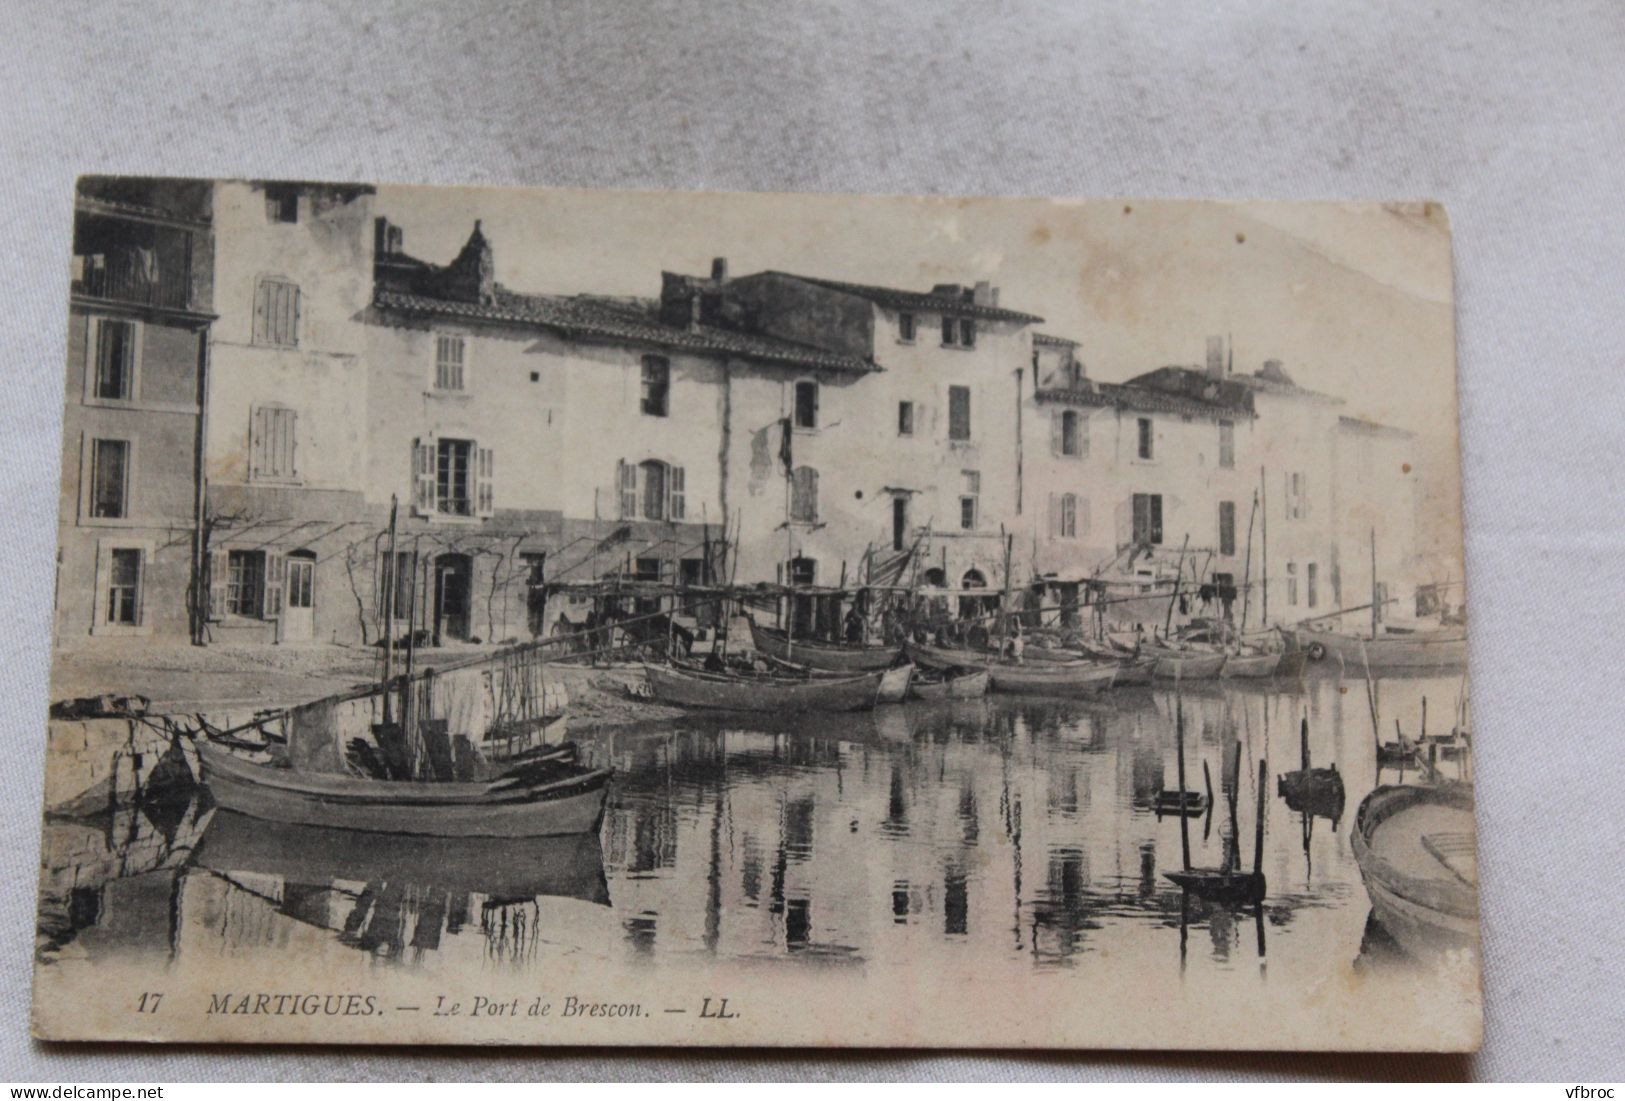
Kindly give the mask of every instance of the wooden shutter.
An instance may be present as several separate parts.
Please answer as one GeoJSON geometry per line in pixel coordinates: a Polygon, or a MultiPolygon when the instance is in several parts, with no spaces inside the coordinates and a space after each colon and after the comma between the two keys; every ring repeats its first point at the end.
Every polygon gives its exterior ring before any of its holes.
{"type": "Polygon", "coordinates": [[[436,445],[433,435],[416,439],[413,444],[413,512],[421,516],[432,516],[437,508],[436,445]]]}
{"type": "Polygon", "coordinates": [[[1089,416],[1084,412],[1079,412],[1075,418],[1075,457],[1081,459],[1089,455],[1089,416]]]}
{"type": "Polygon", "coordinates": [[[637,466],[623,459],[618,461],[616,480],[619,514],[621,519],[635,519],[638,513],[637,466]]]}
{"type": "Polygon", "coordinates": [[[673,465],[670,469],[669,485],[670,503],[668,515],[671,520],[676,521],[685,520],[686,508],[685,468],[673,465]]]}
{"type": "Polygon", "coordinates": [[[493,480],[494,476],[494,458],[492,448],[477,448],[476,507],[476,515],[483,517],[493,516],[494,508],[493,480]]]}
{"type": "Polygon", "coordinates": [[[1161,545],[1163,538],[1163,527],[1162,498],[1160,494],[1154,494],[1149,497],[1150,503],[1149,507],[1151,524],[1150,533],[1150,542],[1161,545]]]}
{"type": "Polygon", "coordinates": [[[1063,454],[1064,431],[1064,412],[1058,411],[1052,414],[1051,423],[1051,436],[1050,443],[1052,455],[1059,456],[1063,454]]]}
{"type": "Polygon", "coordinates": [[[286,579],[286,559],[284,555],[267,551],[265,555],[263,588],[262,593],[262,617],[268,619],[280,617],[283,610],[286,579]]]}
{"type": "Polygon", "coordinates": [[[270,318],[273,283],[262,280],[256,283],[252,326],[252,342],[256,344],[265,344],[270,342],[270,318]]]}
{"type": "Polygon", "coordinates": [[[227,594],[228,566],[226,552],[222,550],[210,550],[207,555],[205,566],[206,572],[205,582],[207,589],[207,615],[210,620],[221,620],[227,613],[227,594]]]}
{"type": "Polygon", "coordinates": [[[1055,539],[1059,534],[1059,497],[1052,492],[1048,498],[1048,528],[1050,537],[1055,539]]]}

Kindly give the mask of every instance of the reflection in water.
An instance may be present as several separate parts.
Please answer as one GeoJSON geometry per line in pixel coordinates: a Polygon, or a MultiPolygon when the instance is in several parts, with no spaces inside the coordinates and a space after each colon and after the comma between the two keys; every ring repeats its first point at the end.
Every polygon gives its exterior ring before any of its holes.
{"type": "MultiPolygon", "coordinates": [[[[873,967],[941,967],[956,958],[1022,970],[1087,966],[1163,969],[1261,967],[1268,928],[1271,976],[1323,977],[1330,961],[1350,961],[1374,938],[1366,926],[1369,907],[1339,817],[1294,812],[1267,791],[1263,905],[1238,908],[1189,896],[1162,876],[1180,867],[1179,817],[1156,818],[1157,796],[1174,782],[1173,691],[1160,685],[1086,701],[987,700],[895,707],[860,716],[688,718],[657,730],[576,734],[593,760],[618,771],[601,837],[536,841],[431,841],[272,825],[213,810],[204,799],[112,812],[99,821],[48,822],[40,924],[41,957],[61,960],[143,952],[170,957],[334,949],[379,966],[469,966],[522,971],[574,952],[608,960],[642,956],[860,962],[873,967]]],[[[1353,806],[1377,779],[1368,710],[1345,705],[1335,670],[1298,685],[1217,684],[1184,691],[1187,770],[1217,778],[1210,836],[1191,820],[1192,865],[1235,868],[1243,838],[1250,868],[1261,759],[1273,778],[1300,764],[1299,727],[1306,717],[1314,763],[1336,763],[1353,806]]],[[[1449,699],[1453,680],[1383,680],[1384,706],[1402,715],[1426,694],[1449,699]]]]}

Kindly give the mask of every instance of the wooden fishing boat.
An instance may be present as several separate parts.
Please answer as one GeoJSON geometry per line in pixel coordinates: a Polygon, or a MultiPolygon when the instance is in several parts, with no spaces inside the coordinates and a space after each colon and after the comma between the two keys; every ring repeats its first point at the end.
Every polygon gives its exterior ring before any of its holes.
{"type": "Polygon", "coordinates": [[[1027,664],[1005,663],[992,664],[987,667],[993,691],[1012,694],[1035,695],[1093,695],[1108,690],[1115,681],[1117,670],[1115,665],[1088,661],[1069,663],[1048,662],[1027,664]]]}
{"type": "Polygon", "coordinates": [[[1374,637],[1324,630],[1298,628],[1292,632],[1294,643],[1313,660],[1341,661],[1349,668],[1360,668],[1366,663],[1372,671],[1413,670],[1459,667],[1465,665],[1467,655],[1465,630],[1461,628],[1409,630],[1386,627],[1374,637]]]}
{"type": "Polygon", "coordinates": [[[1223,664],[1219,674],[1221,678],[1267,678],[1275,675],[1281,662],[1282,654],[1278,652],[1271,653],[1244,647],[1242,650],[1231,652],[1223,664]]]}
{"type": "Polygon", "coordinates": [[[876,694],[876,704],[905,702],[916,667],[910,662],[885,671],[876,694]]]}
{"type": "Polygon", "coordinates": [[[204,782],[218,806],[259,819],[375,833],[447,837],[536,837],[597,831],[602,818],[610,769],[583,769],[573,761],[550,760],[517,767],[491,780],[466,782],[385,780],[306,772],[251,761],[207,740],[197,740],[204,782]]]}
{"type": "Polygon", "coordinates": [[[645,665],[650,692],[657,701],[687,708],[739,711],[774,712],[827,711],[840,712],[873,709],[886,670],[847,677],[821,677],[805,679],[713,673],[669,666],[645,665]]]}
{"type": "Polygon", "coordinates": [[[1217,678],[1230,655],[1226,651],[1203,648],[1180,649],[1146,643],[1142,648],[1142,654],[1155,659],[1153,674],[1156,678],[1190,680],[1217,678]]]}
{"type": "Polygon", "coordinates": [[[291,884],[319,885],[337,881],[401,884],[436,891],[509,899],[543,896],[579,899],[601,905],[609,904],[600,841],[595,831],[541,838],[389,836],[300,824],[270,823],[221,808],[214,813],[192,858],[192,864],[225,874],[273,875],[291,884]]]}
{"type": "Polygon", "coordinates": [[[926,700],[955,699],[974,699],[983,697],[988,693],[991,679],[986,669],[951,669],[934,678],[928,678],[916,675],[910,684],[909,691],[912,698],[926,700]]]}
{"type": "Polygon", "coordinates": [[[908,652],[917,663],[933,668],[973,667],[988,672],[993,691],[1013,694],[1078,696],[1096,694],[1110,688],[1116,677],[1117,667],[1114,663],[1081,660],[1070,662],[1037,661],[1029,663],[997,660],[994,656],[967,650],[949,650],[917,643],[909,643],[908,652]]]}
{"type": "Polygon", "coordinates": [[[788,638],[783,631],[758,625],[751,619],[750,628],[755,649],[772,658],[832,672],[858,673],[889,669],[894,664],[901,650],[900,646],[881,644],[859,645],[835,644],[818,640],[788,638]]]}
{"type": "Polygon", "coordinates": [[[1345,786],[1342,778],[1335,766],[1327,768],[1306,768],[1282,774],[1278,779],[1277,791],[1291,810],[1331,820],[1335,825],[1341,818],[1345,804],[1345,786]]]}
{"type": "Polygon", "coordinates": [[[1478,907],[1472,785],[1451,783],[1427,786],[1378,786],[1359,804],[1350,842],[1378,922],[1409,954],[1425,957],[1444,949],[1476,946],[1478,939],[1478,907]]]}

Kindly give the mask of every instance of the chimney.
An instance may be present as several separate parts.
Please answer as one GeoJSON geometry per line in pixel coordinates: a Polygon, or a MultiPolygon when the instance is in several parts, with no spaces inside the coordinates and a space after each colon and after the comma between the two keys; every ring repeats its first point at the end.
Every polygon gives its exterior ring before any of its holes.
{"type": "Polygon", "coordinates": [[[1206,372],[1208,377],[1215,380],[1223,379],[1225,372],[1225,338],[1221,336],[1208,336],[1206,344],[1206,372]]]}
{"type": "Polygon", "coordinates": [[[398,249],[394,245],[399,238],[399,229],[393,226],[386,217],[378,216],[375,220],[375,240],[374,244],[376,256],[390,256],[398,249]]]}
{"type": "Polygon", "coordinates": [[[728,263],[726,257],[717,257],[712,260],[711,271],[711,280],[718,283],[725,282],[728,278],[728,263]]]}
{"type": "Polygon", "coordinates": [[[995,293],[989,281],[983,280],[975,283],[972,298],[973,304],[980,306],[990,306],[994,304],[995,293]]]}

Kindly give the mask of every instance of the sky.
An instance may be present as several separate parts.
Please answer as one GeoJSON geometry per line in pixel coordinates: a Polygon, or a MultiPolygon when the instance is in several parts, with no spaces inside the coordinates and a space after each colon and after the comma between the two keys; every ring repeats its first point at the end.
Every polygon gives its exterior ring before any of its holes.
{"type": "Polygon", "coordinates": [[[1117,382],[1166,364],[1201,362],[1209,334],[1229,337],[1237,371],[1254,371],[1267,359],[1279,359],[1299,384],[1346,399],[1346,413],[1412,430],[1430,502],[1460,524],[1450,234],[1444,210],[1435,204],[1229,203],[1183,201],[932,198],[382,186],[376,210],[404,228],[406,252],[442,264],[457,253],[477,217],[491,242],[498,280],[516,291],[658,296],[661,270],[706,275],[713,257],[726,257],[734,276],[768,269],[924,291],[937,283],[990,281],[1000,288],[1000,305],[1044,316],[1040,331],[1075,339],[1090,377],[1117,382]]]}

